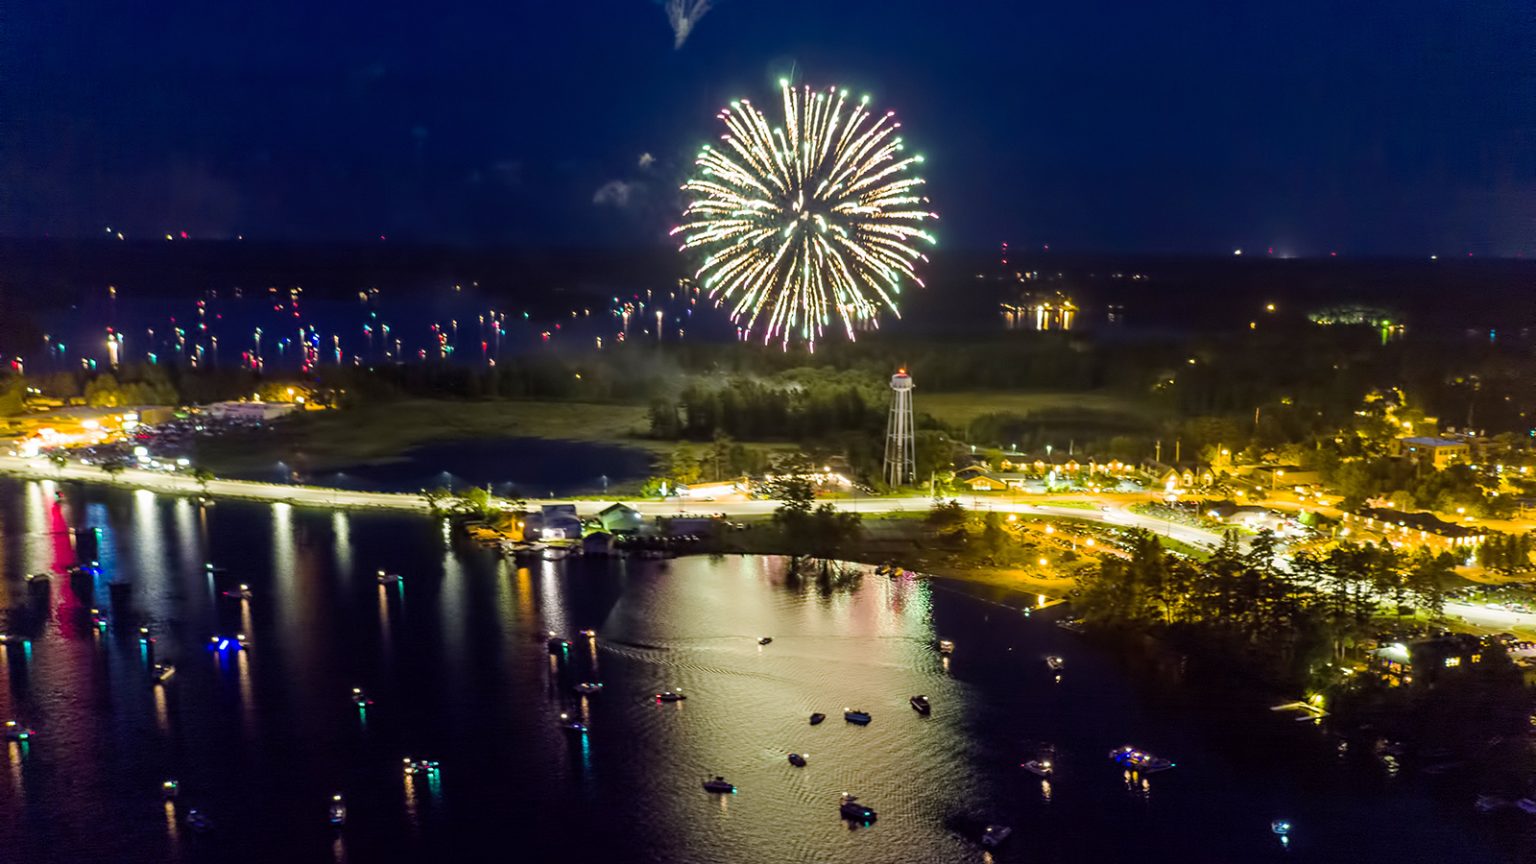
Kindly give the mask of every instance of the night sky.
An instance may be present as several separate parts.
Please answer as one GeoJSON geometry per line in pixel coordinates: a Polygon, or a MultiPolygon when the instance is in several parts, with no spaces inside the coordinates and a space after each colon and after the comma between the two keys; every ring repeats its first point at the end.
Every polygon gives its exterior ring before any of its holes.
{"type": "Polygon", "coordinates": [[[138,239],[186,229],[192,237],[323,240],[622,247],[661,246],[679,208],[676,188],[698,144],[717,133],[714,111],[737,95],[767,103],[781,74],[812,85],[840,84],[900,113],[908,139],[924,155],[942,246],[988,248],[999,242],[1075,250],[1227,252],[1236,247],[1279,254],[1536,255],[1536,9],[1526,0],[1357,0],[1104,2],[1009,0],[719,0],[678,51],[661,8],[650,0],[555,0],[430,3],[56,0],[6,5],[0,31],[0,234],[100,237],[107,225],[138,239]]]}

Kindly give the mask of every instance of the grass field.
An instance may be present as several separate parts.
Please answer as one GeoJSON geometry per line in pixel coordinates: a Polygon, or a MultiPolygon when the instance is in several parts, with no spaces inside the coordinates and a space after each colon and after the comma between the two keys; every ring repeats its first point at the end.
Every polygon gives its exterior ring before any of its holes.
{"type": "Polygon", "coordinates": [[[919,390],[913,396],[914,412],[926,414],[963,428],[980,415],[1001,412],[1020,414],[1042,411],[1085,411],[1145,418],[1158,416],[1152,406],[1135,398],[1101,392],[1066,393],[1062,392],[1018,392],[984,391],[937,393],[924,393],[919,390]]]}
{"type": "Polygon", "coordinates": [[[276,460],[299,461],[312,471],[392,458],[415,446],[440,441],[500,437],[526,437],[614,443],[659,452],[669,449],[668,445],[638,437],[649,426],[645,406],[583,403],[515,401],[474,402],[407,400],[334,411],[305,413],[260,432],[200,439],[197,452],[198,463],[221,475],[264,468],[276,460]]]}

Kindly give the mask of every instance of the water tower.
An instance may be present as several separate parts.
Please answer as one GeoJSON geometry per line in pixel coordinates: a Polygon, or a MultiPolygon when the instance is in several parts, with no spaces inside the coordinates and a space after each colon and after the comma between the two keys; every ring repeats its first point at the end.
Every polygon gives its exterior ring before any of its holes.
{"type": "Polygon", "coordinates": [[[912,393],[914,385],[910,377],[903,368],[891,378],[890,386],[893,392],[889,417],[884,462],[884,479],[891,487],[899,487],[915,482],[915,456],[912,393]]]}

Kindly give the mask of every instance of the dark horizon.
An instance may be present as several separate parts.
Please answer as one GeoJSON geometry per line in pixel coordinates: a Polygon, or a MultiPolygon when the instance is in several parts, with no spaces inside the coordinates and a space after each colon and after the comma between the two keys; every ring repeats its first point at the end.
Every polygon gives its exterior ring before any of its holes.
{"type": "Polygon", "coordinates": [[[771,101],[775,79],[787,74],[809,85],[843,84],[896,111],[913,146],[924,154],[941,249],[1079,249],[1126,253],[1327,255],[1428,257],[1536,255],[1536,132],[1536,19],[1522,3],[1448,4],[1425,0],[1340,7],[1314,0],[1279,8],[1217,7],[1189,0],[1149,7],[1110,5],[1031,7],[984,1],[943,17],[918,0],[847,0],[836,5],[719,0],[677,51],[659,6],[644,0],[592,5],[452,2],[414,11],[346,3],[316,10],[282,2],[247,8],[174,3],[151,10],[58,4],[13,9],[1,45],[0,136],[0,234],[28,237],[161,236],[362,242],[373,240],[489,245],[665,248],[682,204],[675,191],[698,144],[719,134],[714,113],[732,97],[771,101]]]}

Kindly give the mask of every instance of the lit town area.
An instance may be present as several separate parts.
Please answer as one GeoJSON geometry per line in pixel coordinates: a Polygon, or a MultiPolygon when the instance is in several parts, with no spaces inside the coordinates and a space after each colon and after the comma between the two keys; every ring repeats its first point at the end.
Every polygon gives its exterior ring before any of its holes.
{"type": "Polygon", "coordinates": [[[1536,18],[1520,3],[1220,7],[1181,0],[1103,11],[1066,4],[673,0],[391,7],[339,0],[318,15],[265,5],[8,9],[0,117],[0,864],[550,861],[656,864],[1522,863],[1536,860],[1536,262],[1536,18]]]}

